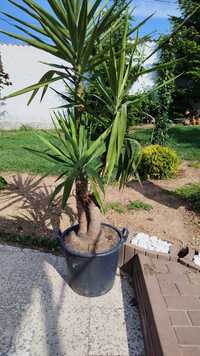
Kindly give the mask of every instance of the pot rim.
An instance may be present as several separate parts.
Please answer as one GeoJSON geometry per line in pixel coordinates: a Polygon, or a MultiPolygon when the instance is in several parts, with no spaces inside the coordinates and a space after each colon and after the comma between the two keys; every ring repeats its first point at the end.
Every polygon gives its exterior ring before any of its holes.
{"type": "Polygon", "coordinates": [[[115,227],[111,225],[106,223],[102,223],[102,225],[108,227],[117,232],[119,236],[119,240],[116,245],[115,245],[110,249],[104,252],[95,253],[89,252],[82,252],[75,250],[64,244],[64,239],[69,232],[73,230],[77,230],[79,225],[80,224],[73,225],[66,229],[63,233],[59,233],[58,237],[62,247],[64,251],[74,255],[75,256],[85,258],[91,258],[110,255],[110,254],[115,252],[119,249],[122,244],[126,242],[128,235],[128,231],[125,227],[122,231],[115,227]]]}

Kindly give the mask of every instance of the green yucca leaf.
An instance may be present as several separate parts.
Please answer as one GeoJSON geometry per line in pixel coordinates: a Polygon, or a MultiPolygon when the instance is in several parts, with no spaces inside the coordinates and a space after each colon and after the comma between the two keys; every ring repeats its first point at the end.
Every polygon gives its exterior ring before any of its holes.
{"type": "Polygon", "coordinates": [[[68,177],[67,178],[64,183],[64,189],[63,193],[62,198],[61,208],[64,209],[66,205],[66,203],[68,199],[72,189],[72,187],[77,176],[78,175],[74,172],[68,177]]]}
{"type": "Polygon", "coordinates": [[[103,13],[104,10],[109,2],[109,0],[104,0],[102,6],[101,4],[102,2],[102,0],[96,0],[90,10],[88,16],[88,22],[90,22],[93,18],[95,15],[95,19],[98,18],[101,13],[103,13]],[[101,6],[100,6],[98,5],[101,5],[101,6]]]}
{"type": "Polygon", "coordinates": [[[73,50],[68,43],[61,38],[58,37],[61,37],[57,35],[56,31],[52,31],[49,27],[49,26],[44,23],[43,22],[43,27],[46,31],[46,32],[49,36],[56,46],[60,53],[62,53],[63,58],[73,64],[74,62],[74,56],[75,54],[73,50]]]}
{"type": "Polygon", "coordinates": [[[64,10],[56,0],[48,0],[48,2],[54,12],[63,25],[67,26],[66,25],[68,24],[66,14],[64,10]]]}
{"type": "Polygon", "coordinates": [[[125,68],[126,62],[126,47],[128,24],[128,15],[126,18],[124,34],[123,33],[122,45],[122,49],[120,57],[118,63],[119,63],[118,66],[119,79],[118,80],[118,94],[121,88],[124,75],[125,68]]]}
{"type": "Polygon", "coordinates": [[[75,105],[75,102],[73,98],[72,100],[72,97],[68,95],[66,95],[52,87],[51,86],[51,90],[52,90],[63,99],[64,102],[68,102],[74,105],[75,105]]]}
{"type": "Polygon", "coordinates": [[[92,193],[93,193],[98,204],[102,212],[105,213],[105,209],[103,201],[101,198],[101,197],[97,188],[97,186],[93,181],[92,179],[91,182],[91,187],[92,193]]]}
{"type": "Polygon", "coordinates": [[[110,58],[108,71],[109,77],[109,84],[112,90],[113,96],[113,98],[116,98],[118,93],[118,89],[117,85],[118,81],[117,62],[115,54],[114,46],[112,45],[111,44],[110,54],[110,58]]]}
{"type": "Polygon", "coordinates": [[[62,65],[60,65],[56,63],[52,63],[41,61],[38,62],[48,66],[60,69],[67,70],[72,68],[62,65]]]}
{"type": "MultiPolygon", "coordinates": [[[[54,127],[56,131],[58,139],[58,142],[62,143],[63,147],[65,148],[67,153],[68,153],[68,156],[73,163],[77,161],[78,158],[79,160],[79,154],[78,147],[75,146],[77,145],[73,143],[73,140],[70,135],[69,132],[65,133],[65,136],[61,135],[64,134],[60,132],[58,128],[54,119],[52,119],[53,121],[54,127]]],[[[65,132],[65,127],[63,131],[65,132]]],[[[62,125],[61,128],[63,128],[62,125]]]]}
{"type": "Polygon", "coordinates": [[[70,112],[68,112],[69,121],[71,133],[72,138],[76,146],[77,145],[78,147],[78,135],[76,126],[75,122],[75,118],[72,116],[70,112]]]}
{"type": "Polygon", "coordinates": [[[48,44],[43,41],[42,40],[38,41],[37,40],[25,37],[24,36],[9,32],[8,31],[0,30],[0,34],[1,33],[8,36],[19,40],[39,49],[43,50],[49,53],[57,56],[61,58],[63,58],[64,57],[60,54],[59,53],[57,48],[53,46],[48,44]]]}
{"type": "Polygon", "coordinates": [[[80,16],[81,7],[84,1],[82,0],[75,0],[75,4],[74,8],[75,18],[77,19],[77,23],[80,16]]]}
{"type": "Polygon", "coordinates": [[[7,1],[24,12],[24,13],[29,15],[31,17],[37,20],[38,20],[38,16],[27,8],[28,7],[25,7],[20,4],[15,2],[15,0],[7,0],[7,1]]]}
{"type": "Polygon", "coordinates": [[[36,134],[41,141],[43,141],[44,144],[56,155],[60,157],[64,160],[67,158],[68,159],[69,157],[67,153],[62,151],[62,150],[53,143],[50,142],[50,140],[39,134],[36,134]]]}
{"type": "MultiPolygon", "coordinates": [[[[38,84],[42,84],[43,90],[41,98],[41,102],[48,88],[49,84],[43,85],[44,82],[48,82],[48,84],[50,80],[51,81],[55,73],[54,71],[50,71],[46,73],[42,76],[42,77],[38,83],[38,84]]],[[[30,104],[38,92],[41,87],[39,87],[35,89],[32,94],[28,102],[28,106],[30,104]]]]}
{"type": "Polygon", "coordinates": [[[72,44],[74,51],[74,53],[77,53],[78,45],[78,36],[76,20],[75,15],[73,9],[72,3],[69,1],[65,1],[65,7],[67,16],[68,24],[68,28],[70,35],[71,44],[72,44]]]}
{"type": "Polygon", "coordinates": [[[50,197],[49,203],[49,207],[50,206],[55,198],[59,193],[64,186],[65,182],[63,182],[59,184],[54,190],[50,197]]]}
{"type": "Polygon", "coordinates": [[[86,153],[88,156],[92,154],[96,151],[98,147],[102,145],[108,135],[110,131],[110,128],[109,128],[103,132],[90,146],[86,152],[86,153]]]}
{"type": "Polygon", "coordinates": [[[22,0],[25,4],[31,8],[38,16],[41,20],[42,19],[46,18],[51,25],[52,26],[53,24],[58,28],[62,27],[61,26],[60,22],[53,16],[41,6],[39,4],[32,0],[22,0]]]}
{"type": "Polygon", "coordinates": [[[85,42],[86,32],[87,34],[88,18],[88,2],[83,0],[82,5],[80,12],[79,18],[77,32],[78,30],[79,38],[77,39],[78,43],[78,47],[77,52],[78,50],[78,55],[79,59],[80,59],[82,52],[83,47],[85,42]]]}
{"type": "Polygon", "coordinates": [[[43,152],[38,150],[29,148],[27,147],[23,147],[23,149],[24,149],[35,155],[40,156],[38,157],[44,158],[49,161],[55,163],[55,161],[59,163],[65,164],[66,161],[57,156],[51,155],[51,154],[47,152],[43,152]]]}
{"type": "Polygon", "coordinates": [[[62,78],[60,75],[49,80],[45,80],[36,84],[29,86],[23,89],[10,94],[4,98],[3,99],[11,98],[17,96],[33,91],[46,86],[46,85],[50,85],[49,84],[59,80],[62,78]]]}
{"type": "Polygon", "coordinates": [[[96,81],[96,84],[101,94],[104,98],[104,100],[108,102],[112,108],[113,106],[113,101],[108,91],[106,86],[102,83],[102,78],[98,78],[96,81]]]}
{"type": "Polygon", "coordinates": [[[143,20],[137,25],[131,29],[128,33],[128,37],[129,36],[135,32],[136,32],[148,21],[154,16],[155,12],[151,14],[143,20]]]}
{"type": "Polygon", "coordinates": [[[126,133],[127,123],[127,107],[126,103],[122,105],[121,112],[119,117],[118,128],[117,146],[117,162],[118,162],[121,152],[124,141],[125,133],[126,133]]]}
{"type": "Polygon", "coordinates": [[[25,21],[12,15],[5,12],[1,11],[2,14],[7,17],[27,27],[30,29],[35,31],[43,35],[46,35],[45,31],[41,28],[39,28],[39,27],[25,21]]]}
{"type": "Polygon", "coordinates": [[[88,171],[91,177],[91,179],[93,179],[96,184],[97,182],[97,184],[99,187],[102,193],[105,194],[104,181],[102,177],[91,167],[88,167],[88,171]]]}

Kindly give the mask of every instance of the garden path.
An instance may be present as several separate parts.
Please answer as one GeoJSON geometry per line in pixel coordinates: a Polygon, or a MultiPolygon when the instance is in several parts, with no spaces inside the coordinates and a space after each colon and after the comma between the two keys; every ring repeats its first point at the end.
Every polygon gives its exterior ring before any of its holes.
{"type": "Polygon", "coordinates": [[[66,282],[66,268],[64,258],[32,250],[0,245],[0,333],[0,355],[5,356],[104,356],[144,356],[143,338],[141,332],[138,311],[132,304],[134,293],[128,282],[127,275],[121,277],[117,275],[113,289],[104,296],[93,298],[82,297],[74,293],[66,282]]]}

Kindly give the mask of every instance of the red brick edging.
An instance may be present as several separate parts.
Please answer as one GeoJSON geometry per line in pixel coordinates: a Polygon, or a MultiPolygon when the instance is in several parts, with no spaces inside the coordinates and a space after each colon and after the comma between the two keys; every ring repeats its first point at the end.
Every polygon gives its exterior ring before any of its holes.
{"type": "Polygon", "coordinates": [[[200,356],[200,268],[191,261],[195,251],[191,251],[189,255],[182,259],[177,256],[178,250],[173,249],[171,254],[159,254],[139,248],[130,244],[125,244],[121,259],[121,264],[125,263],[122,268],[130,274],[138,303],[145,345],[146,356],[200,356]]]}
{"type": "Polygon", "coordinates": [[[132,244],[128,243],[127,242],[124,246],[123,250],[121,252],[119,265],[122,266],[126,264],[137,254],[152,257],[156,259],[175,262],[178,262],[196,271],[200,272],[200,266],[196,265],[192,260],[196,250],[190,249],[189,253],[186,257],[182,258],[178,258],[178,253],[180,249],[180,247],[176,246],[177,245],[172,246],[170,253],[164,253],[147,250],[144,249],[132,244]]]}

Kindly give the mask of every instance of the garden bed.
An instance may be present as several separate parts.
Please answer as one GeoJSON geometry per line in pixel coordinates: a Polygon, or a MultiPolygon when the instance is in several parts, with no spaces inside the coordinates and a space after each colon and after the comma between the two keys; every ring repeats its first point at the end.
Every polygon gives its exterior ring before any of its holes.
{"type": "MultiPolygon", "coordinates": [[[[173,193],[176,189],[182,187],[188,183],[194,183],[199,181],[200,169],[191,167],[185,162],[182,167],[180,175],[175,179],[159,181],[152,181],[144,182],[143,186],[134,181],[130,182],[126,188],[124,188],[123,193],[115,186],[109,186],[106,196],[106,204],[108,207],[106,215],[106,220],[118,227],[127,227],[132,235],[142,231],[150,235],[158,236],[159,238],[173,242],[178,240],[198,246],[200,236],[199,215],[191,210],[186,201],[180,198],[173,193]]],[[[62,211],[59,204],[59,196],[51,208],[48,207],[50,197],[55,181],[55,177],[48,177],[44,179],[27,174],[3,174],[9,183],[8,187],[0,192],[0,232],[4,239],[12,241],[12,236],[15,236],[15,242],[19,242],[21,237],[28,244],[37,246],[37,238],[42,241],[42,247],[47,249],[49,243],[44,240],[51,240],[56,236],[54,232],[60,228],[63,230],[68,226],[76,222],[76,215],[75,202],[73,197],[70,198],[68,206],[62,211]]],[[[54,242],[51,242],[52,247],[54,248],[54,242]]]]}

